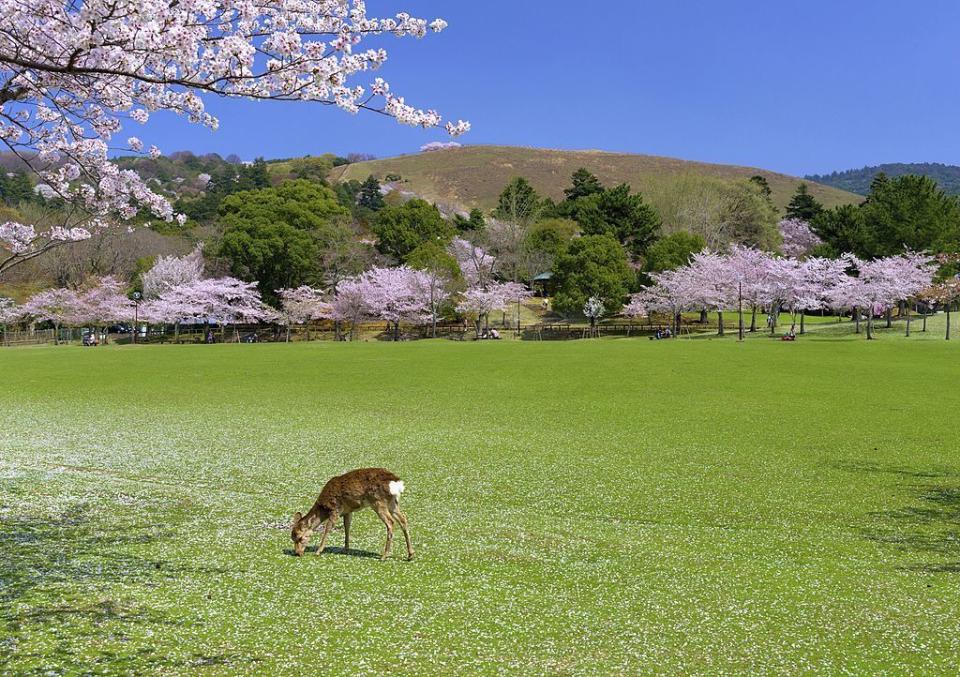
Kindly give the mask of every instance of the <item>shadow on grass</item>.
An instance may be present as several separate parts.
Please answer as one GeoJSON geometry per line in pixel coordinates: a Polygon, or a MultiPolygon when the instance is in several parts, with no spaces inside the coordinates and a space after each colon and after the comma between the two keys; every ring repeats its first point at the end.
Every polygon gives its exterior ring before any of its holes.
{"type": "Polygon", "coordinates": [[[167,654],[129,642],[147,630],[162,633],[165,628],[198,627],[202,621],[185,609],[174,615],[129,599],[125,591],[197,576],[213,576],[226,572],[222,569],[188,566],[135,554],[139,548],[172,537],[169,523],[155,518],[139,523],[98,516],[86,506],[78,506],[52,519],[47,515],[25,513],[0,515],[0,636],[0,674],[45,674],[75,671],[83,673],[108,672],[168,672],[212,665],[246,667],[257,661],[249,657],[208,652],[167,654]]]}
{"type": "Polygon", "coordinates": [[[900,508],[870,513],[872,524],[862,530],[865,537],[873,541],[897,547],[916,562],[899,567],[904,570],[928,573],[960,573],[960,489],[953,480],[957,473],[921,470],[907,467],[863,463],[836,466],[849,471],[885,473],[908,479],[926,481],[923,485],[914,484],[902,486],[914,496],[910,504],[900,508]]]}
{"type": "MultiPolygon", "coordinates": [[[[338,547],[326,546],[322,556],[337,555],[361,558],[370,558],[379,559],[381,554],[352,548],[348,550],[342,547],[338,547]]],[[[313,556],[317,555],[318,546],[308,546],[305,551],[303,557],[313,556]]],[[[292,548],[286,548],[283,553],[292,557],[296,556],[292,548]]]]}

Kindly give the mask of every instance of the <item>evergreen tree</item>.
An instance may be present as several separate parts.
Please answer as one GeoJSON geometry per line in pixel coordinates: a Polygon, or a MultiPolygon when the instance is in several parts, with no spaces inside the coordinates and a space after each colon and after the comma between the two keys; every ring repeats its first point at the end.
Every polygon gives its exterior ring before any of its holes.
{"type": "Polygon", "coordinates": [[[814,198],[810,193],[806,183],[801,183],[786,209],[786,219],[796,218],[807,222],[811,222],[824,211],[823,205],[814,198]]]}
{"type": "Polygon", "coordinates": [[[558,288],[553,305],[557,311],[567,316],[579,315],[588,299],[595,297],[601,300],[608,312],[614,313],[619,311],[635,280],[635,274],[628,263],[625,251],[618,241],[610,235],[588,235],[571,241],[566,251],[557,258],[554,267],[554,281],[558,288]]]}
{"type": "Polygon", "coordinates": [[[570,202],[602,192],[604,187],[596,176],[584,168],[579,168],[572,176],[572,187],[564,190],[566,202],[570,202]]]}
{"type": "Polygon", "coordinates": [[[772,194],[772,191],[766,178],[761,175],[753,175],[749,180],[758,186],[762,194],[765,198],[770,199],[772,194]]]}
{"type": "Polygon", "coordinates": [[[459,214],[455,214],[452,221],[458,232],[463,233],[473,232],[476,233],[482,233],[486,225],[486,220],[482,211],[477,208],[473,208],[466,217],[459,214]]]}
{"type": "Polygon", "coordinates": [[[504,189],[498,199],[498,205],[492,214],[495,218],[520,225],[528,225],[538,220],[542,209],[542,200],[535,190],[524,177],[516,177],[504,189]]]}
{"type": "Polygon", "coordinates": [[[648,246],[658,237],[662,224],[660,217],[650,205],[646,204],[640,194],[631,194],[629,184],[622,184],[616,187],[577,200],[575,204],[574,216],[585,235],[609,235],[626,247],[633,257],[638,258],[642,256],[648,246]]]}
{"type": "Polygon", "coordinates": [[[693,255],[703,250],[706,246],[706,242],[702,236],[684,231],[678,231],[660,239],[649,247],[646,253],[646,262],[643,270],[650,272],[659,272],[673,270],[689,264],[693,255]]]}
{"type": "Polygon", "coordinates": [[[370,175],[362,184],[356,198],[357,204],[361,207],[374,211],[378,211],[385,206],[384,199],[380,189],[380,184],[374,175],[370,175]]]}
{"type": "Polygon", "coordinates": [[[29,177],[23,172],[12,172],[9,174],[0,171],[0,199],[8,206],[16,206],[20,204],[35,201],[37,197],[33,190],[34,186],[29,177]]]}
{"type": "Polygon", "coordinates": [[[377,213],[371,224],[371,228],[378,238],[377,249],[383,254],[394,258],[399,261],[404,261],[417,247],[426,242],[448,243],[453,236],[454,230],[451,224],[444,220],[436,206],[420,199],[414,199],[398,206],[386,206],[377,213]]]}
{"type": "Polygon", "coordinates": [[[933,179],[923,176],[907,175],[892,180],[880,173],[871,183],[871,192],[860,208],[865,228],[873,237],[874,249],[863,253],[873,257],[892,256],[903,252],[905,248],[915,251],[948,252],[956,251],[960,245],[960,210],[956,198],[946,195],[933,179]]]}

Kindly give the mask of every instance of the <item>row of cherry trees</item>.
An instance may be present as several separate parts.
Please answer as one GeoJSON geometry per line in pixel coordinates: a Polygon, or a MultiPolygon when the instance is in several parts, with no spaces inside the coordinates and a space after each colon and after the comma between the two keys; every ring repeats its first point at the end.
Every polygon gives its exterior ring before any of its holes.
{"type": "Polygon", "coordinates": [[[371,321],[384,321],[398,340],[401,323],[430,327],[434,336],[438,321],[448,308],[475,320],[477,334],[489,315],[531,295],[522,285],[494,280],[494,260],[483,250],[457,238],[449,248],[459,265],[462,279],[456,281],[446,274],[407,267],[377,267],[339,282],[331,292],[307,286],[277,290],[281,308],[274,309],[263,302],[255,282],[244,282],[233,277],[204,278],[202,253],[199,248],[185,257],[162,257],[142,276],[143,300],[136,302],[127,296],[123,284],[109,276],[84,289],[51,289],[38,293],[21,306],[15,306],[7,299],[0,300],[0,322],[9,323],[22,320],[51,322],[58,329],[62,326],[102,327],[133,321],[135,316],[142,322],[174,325],[177,333],[181,324],[215,323],[220,326],[265,322],[286,325],[288,341],[291,326],[322,319],[333,319],[346,336],[355,337],[360,324],[371,321]]]}
{"type": "MultiPolygon", "coordinates": [[[[439,319],[451,309],[475,322],[477,336],[492,313],[504,310],[531,294],[522,284],[496,281],[496,261],[486,251],[460,238],[448,247],[461,272],[456,280],[448,273],[406,267],[377,267],[339,282],[332,291],[306,287],[276,290],[281,304],[278,310],[263,303],[256,284],[229,277],[203,278],[203,255],[199,248],[185,257],[161,257],[143,276],[143,301],[137,305],[128,297],[122,284],[113,278],[104,278],[84,290],[51,289],[38,293],[20,307],[0,299],[0,322],[8,323],[21,318],[51,322],[56,326],[102,326],[131,321],[135,314],[146,323],[175,325],[213,323],[221,326],[267,322],[286,326],[288,341],[291,327],[322,319],[334,320],[340,336],[354,338],[362,322],[384,321],[395,340],[399,338],[401,324],[431,327],[433,336],[439,319]]],[[[865,261],[848,254],[838,259],[815,257],[784,257],[737,245],[724,254],[706,251],[693,255],[689,264],[670,271],[652,274],[654,284],[633,295],[626,307],[605,307],[601,300],[591,297],[582,310],[594,326],[601,316],[621,313],[629,317],[668,314],[678,330],[682,312],[710,310],[718,313],[718,333],[724,334],[724,312],[750,312],[750,331],[756,331],[757,312],[766,312],[771,333],[777,328],[779,313],[787,311],[803,333],[804,312],[824,309],[853,315],[859,333],[861,318],[865,318],[867,338],[873,338],[873,318],[918,299],[948,307],[960,297],[960,280],[932,284],[938,263],[928,255],[912,253],[865,261]]]]}
{"type": "MultiPolygon", "coordinates": [[[[795,325],[799,313],[803,333],[803,312],[827,309],[840,313],[851,312],[859,333],[861,316],[866,319],[867,338],[873,338],[873,318],[918,299],[948,304],[957,299],[948,292],[957,286],[955,282],[932,285],[937,266],[934,258],[923,254],[911,253],[867,261],[848,254],[837,259],[781,257],[751,248],[735,246],[726,254],[705,251],[693,256],[690,264],[674,270],[652,275],[655,284],[632,296],[623,313],[629,316],[647,316],[653,313],[669,314],[678,324],[680,315],[684,311],[710,310],[718,313],[718,334],[724,334],[723,313],[747,310],[751,315],[750,331],[756,331],[756,313],[766,311],[770,330],[775,331],[781,310],[789,312],[795,325]]],[[[908,313],[907,334],[911,331],[908,313]]]]}

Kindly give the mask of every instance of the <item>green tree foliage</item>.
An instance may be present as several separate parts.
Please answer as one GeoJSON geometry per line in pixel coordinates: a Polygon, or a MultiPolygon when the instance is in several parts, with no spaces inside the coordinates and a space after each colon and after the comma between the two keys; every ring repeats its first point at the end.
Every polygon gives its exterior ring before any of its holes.
{"type": "Polygon", "coordinates": [[[460,267],[455,257],[451,255],[445,245],[437,241],[423,242],[408,255],[405,262],[409,267],[438,275],[440,278],[451,281],[459,281],[462,277],[460,267]]]}
{"type": "Polygon", "coordinates": [[[802,220],[807,222],[811,222],[824,211],[824,207],[809,192],[809,186],[805,183],[801,183],[786,209],[786,218],[790,219],[794,218],[802,220]]]}
{"type": "Polygon", "coordinates": [[[761,193],[765,198],[770,199],[772,195],[772,190],[769,185],[769,183],[765,177],[761,175],[753,175],[749,180],[759,188],[761,193]]]}
{"type": "Polygon", "coordinates": [[[403,262],[410,253],[423,243],[432,241],[447,244],[454,234],[453,226],[444,220],[438,209],[424,200],[415,199],[398,206],[387,206],[377,213],[370,226],[378,239],[377,249],[383,254],[390,256],[403,262]]]}
{"type": "Polygon", "coordinates": [[[249,165],[223,165],[211,173],[211,179],[201,197],[185,200],[179,200],[176,205],[176,209],[195,221],[202,223],[212,222],[217,216],[222,202],[227,197],[241,192],[258,190],[268,188],[271,184],[266,163],[261,157],[249,165]]]}
{"type": "Polygon", "coordinates": [[[384,199],[380,189],[380,183],[375,176],[370,175],[361,185],[356,197],[357,205],[365,209],[375,212],[381,210],[385,205],[384,199]]]}
{"type": "Polygon", "coordinates": [[[530,248],[544,253],[551,257],[556,257],[563,253],[573,239],[579,232],[579,225],[574,220],[559,218],[548,218],[540,221],[532,226],[527,236],[527,243],[530,248]]]}
{"type": "Polygon", "coordinates": [[[584,235],[609,235],[625,246],[633,257],[640,258],[647,248],[659,235],[662,223],[658,214],[650,205],[646,204],[640,194],[632,194],[629,184],[622,184],[614,188],[605,190],[577,200],[575,204],[574,215],[584,235]]]}
{"type": "Polygon", "coordinates": [[[864,258],[887,256],[902,253],[904,249],[939,253],[957,251],[960,247],[960,206],[955,198],[941,191],[934,180],[927,177],[909,175],[891,179],[881,173],[873,178],[868,198],[858,207],[848,205],[824,212],[812,222],[814,229],[824,242],[823,252],[835,254],[850,252],[864,258]]]}
{"type": "Polygon", "coordinates": [[[318,157],[308,156],[290,161],[290,176],[296,179],[304,179],[326,184],[330,171],[333,167],[333,155],[328,154],[318,157]]]}
{"type": "Polygon", "coordinates": [[[706,247],[706,242],[702,236],[684,231],[679,231],[665,236],[654,243],[647,249],[644,270],[650,272],[659,272],[676,269],[688,264],[693,254],[700,252],[706,247]]]}
{"type": "Polygon", "coordinates": [[[9,174],[5,172],[0,172],[0,198],[6,206],[15,207],[23,203],[27,203],[36,201],[37,197],[34,191],[34,187],[33,183],[25,173],[17,171],[9,174]]]}
{"type": "Polygon", "coordinates": [[[337,201],[335,194],[328,188],[306,180],[284,182],[276,187],[238,193],[224,198],[220,208],[220,220],[225,231],[214,251],[226,260],[233,275],[260,282],[260,291],[267,300],[275,301],[275,290],[319,283],[324,275],[321,266],[325,248],[339,237],[338,221],[346,218],[348,213],[337,201]]]}
{"type": "Polygon", "coordinates": [[[580,168],[572,175],[571,179],[572,183],[571,187],[564,190],[565,197],[565,201],[569,202],[573,202],[581,198],[585,198],[604,191],[604,187],[596,176],[584,168],[580,168]]]}
{"type": "Polygon", "coordinates": [[[764,197],[760,188],[755,183],[748,181],[740,181],[725,184],[721,191],[717,224],[724,245],[732,242],[755,247],[769,251],[776,251],[782,242],[778,227],[778,214],[771,202],[764,197]]]}
{"type": "Polygon", "coordinates": [[[528,225],[538,220],[542,212],[543,207],[541,198],[527,180],[522,177],[516,177],[503,190],[498,199],[498,205],[492,214],[495,218],[520,225],[528,225]]]}
{"type": "Polygon", "coordinates": [[[481,209],[475,208],[469,212],[467,218],[459,214],[455,214],[452,221],[454,226],[459,233],[482,233],[486,225],[486,220],[481,209]]]}
{"type": "Polygon", "coordinates": [[[865,223],[862,210],[856,205],[843,205],[830,210],[826,210],[816,218],[812,225],[813,229],[824,242],[815,248],[812,254],[820,256],[836,257],[845,252],[855,253],[860,256],[867,257],[867,253],[876,249],[873,235],[868,230],[865,223]]]}
{"type": "Polygon", "coordinates": [[[881,173],[893,179],[907,175],[926,176],[936,181],[940,189],[949,195],[960,195],[960,166],[948,165],[937,163],[892,163],[833,173],[826,175],[812,175],[805,178],[809,180],[865,196],[869,193],[872,180],[881,173]]]}
{"type": "Polygon", "coordinates": [[[635,280],[635,274],[628,263],[626,254],[620,243],[611,235],[601,234],[581,237],[573,240],[565,252],[554,263],[554,281],[558,288],[553,304],[555,309],[566,316],[576,316],[581,314],[584,303],[591,297],[601,298],[608,312],[619,309],[635,280]]]}

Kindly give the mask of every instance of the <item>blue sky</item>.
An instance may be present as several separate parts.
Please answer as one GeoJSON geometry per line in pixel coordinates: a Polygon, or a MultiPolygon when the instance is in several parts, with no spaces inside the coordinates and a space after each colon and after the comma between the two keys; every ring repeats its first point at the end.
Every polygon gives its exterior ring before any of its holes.
{"type": "MultiPolygon", "coordinates": [[[[960,164],[960,3],[948,0],[809,0],[801,2],[782,0],[609,0],[605,2],[506,0],[368,0],[368,12],[378,16],[404,9],[420,17],[443,17],[451,24],[444,33],[421,40],[380,37],[391,57],[382,74],[410,103],[439,109],[448,119],[468,118],[475,128],[462,142],[634,152],[761,167],[798,175],[886,162],[934,161],[960,164]]],[[[167,152],[180,149],[237,154],[245,158],[300,156],[306,154],[364,152],[382,157],[417,150],[422,143],[445,138],[441,132],[405,128],[373,115],[352,116],[322,105],[279,103],[271,104],[213,99],[208,108],[222,119],[216,133],[157,115],[141,136],[167,152]]]]}

